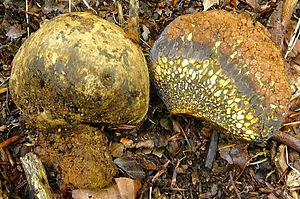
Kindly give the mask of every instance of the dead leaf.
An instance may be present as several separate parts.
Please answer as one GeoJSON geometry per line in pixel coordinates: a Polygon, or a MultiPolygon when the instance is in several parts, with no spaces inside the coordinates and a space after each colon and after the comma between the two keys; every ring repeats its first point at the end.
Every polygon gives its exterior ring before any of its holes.
{"type": "Polygon", "coordinates": [[[111,144],[110,147],[110,152],[112,156],[118,158],[118,157],[122,157],[124,153],[124,148],[125,148],[123,144],[121,143],[120,143],[115,142],[111,144]]]}
{"type": "Polygon", "coordinates": [[[282,173],[288,168],[288,166],[286,162],[286,156],[285,151],[286,145],[281,144],[278,148],[278,151],[275,157],[275,164],[278,170],[282,173]]]}
{"type": "Polygon", "coordinates": [[[122,177],[120,178],[115,178],[115,181],[117,185],[122,199],[135,199],[137,195],[137,193],[142,186],[140,182],[136,180],[133,180],[129,178],[122,177]]]}
{"type": "Polygon", "coordinates": [[[131,159],[127,157],[122,157],[114,160],[114,163],[120,168],[128,175],[133,178],[136,179],[140,180],[140,181],[145,178],[146,175],[141,166],[137,164],[137,162],[133,159],[131,159]]]}
{"type": "Polygon", "coordinates": [[[281,47],[283,46],[284,32],[283,25],[281,20],[283,4],[283,1],[280,1],[278,4],[278,5],[275,10],[270,17],[268,24],[271,28],[270,30],[269,30],[274,41],[281,47]]]}
{"type": "Polygon", "coordinates": [[[228,148],[224,148],[221,146],[224,149],[219,150],[221,158],[225,159],[229,164],[233,164],[238,165],[241,167],[242,167],[246,164],[249,159],[249,156],[247,151],[247,147],[248,145],[237,144],[233,146],[228,148]]]}
{"type": "Polygon", "coordinates": [[[258,0],[245,0],[246,3],[251,7],[256,10],[259,10],[260,8],[258,2],[258,0]]]}
{"type": "Polygon", "coordinates": [[[202,11],[207,11],[209,8],[217,4],[219,4],[219,1],[217,0],[204,0],[203,2],[204,10],[202,11]]]}
{"type": "Polygon", "coordinates": [[[282,23],[284,27],[285,30],[289,24],[291,17],[296,7],[298,0],[287,0],[289,1],[284,1],[282,13],[282,23]]]}
{"type": "Polygon", "coordinates": [[[121,177],[123,178],[115,178],[115,183],[114,183],[107,187],[100,189],[77,189],[72,191],[72,198],[75,199],[89,199],[93,198],[98,199],[135,199],[137,194],[137,193],[141,187],[141,183],[139,181],[130,179],[131,178],[127,178],[121,177]]]}
{"type": "Polygon", "coordinates": [[[154,146],[154,142],[151,140],[144,140],[146,141],[141,141],[136,144],[136,148],[142,148],[140,147],[149,148],[153,148],[154,146]]]}
{"type": "Polygon", "coordinates": [[[143,25],[142,26],[143,32],[141,33],[143,34],[141,34],[144,40],[147,41],[149,38],[150,31],[147,26],[143,25]]]}
{"type": "Polygon", "coordinates": [[[9,30],[7,31],[6,36],[12,39],[16,39],[20,37],[25,33],[27,32],[23,30],[22,30],[20,26],[18,25],[13,25],[15,26],[11,26],[9,30]]]}

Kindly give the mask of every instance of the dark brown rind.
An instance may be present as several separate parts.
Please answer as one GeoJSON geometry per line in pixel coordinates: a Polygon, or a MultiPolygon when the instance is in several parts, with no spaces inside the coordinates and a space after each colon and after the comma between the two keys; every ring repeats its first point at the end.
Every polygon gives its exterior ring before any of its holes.
{"type": "Polygon", "coordinates": [[[123,30],[114,24],[89,13],[71,13],[58,16],[46,23],[36,32],[27,39],[14,58],[10,84],[10,91],[14,101],[21,110],[28,123],[39,128],[50,128],[81,123],[104,123],[113,124],[136,123],[142,120],[147,112],[149,100],[149,78],[146,62],[141,49],[127,39],[123,30]]]}
{"type": "Polygon", "coordinates": [[[208,11],[210,12],[196,13],[179,17],[169,24],[155,43],[151,51],[151,70],[154,81],[164,102],[172,113],[182,113],[204,118],[214,122],[232,134],[247,140],[264,141],[277,131],[287,110],[291,93],[285,72],[283,59],[280,50],[272,40],[267,30],[258,22],[253,21],[250,17],[224,11],[208,11]]]}

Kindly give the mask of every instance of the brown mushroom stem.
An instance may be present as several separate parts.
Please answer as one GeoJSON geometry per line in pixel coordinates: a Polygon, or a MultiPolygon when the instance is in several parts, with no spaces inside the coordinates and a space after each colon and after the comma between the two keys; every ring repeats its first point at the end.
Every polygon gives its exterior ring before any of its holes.
{"type": "Polygon", "coordinates": [[[42,155],[42,159],[50,164],[53,163],[57,170],[61,170],[62,179],[65,184],[71,184],[76,187],[81,188],[92,188],[103,187],[110,183],[113,177],[116,173],[116,168],[109,153],[107,142],[108,142],[107,137],[97,128],[86,125],[78,125],[70,128],[63,129],[59,132],[48,132],[46,135],[43,131],[39,135],[39,143],[42,148],[37,151],[42,155]]]}

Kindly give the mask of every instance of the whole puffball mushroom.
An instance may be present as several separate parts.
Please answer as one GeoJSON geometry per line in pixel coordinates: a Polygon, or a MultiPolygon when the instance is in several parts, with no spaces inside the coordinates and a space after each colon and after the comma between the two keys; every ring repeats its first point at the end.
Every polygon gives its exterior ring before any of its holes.
{"type": "MultiPolygon", "coordinates": [[[[79,172],[69,175],[67,168],[61,167],[64,181],[79,187],[100,187],[109,183],[115,171],[106,146],[107,139],[95,128],[82,124],[136,124],[143,119],[148,109],[149,97],[149,78],[146,62],[141,49],[132,42],[121,28],[92,14],[83,12],[63,14],[46,23],[26,40],[14,58],[10,81],[10,92],[15,103],[22,112],[24,118],[28,124],[38,129],[50,130],[65,129],[74,129],[65,132],[63,136],[71,132],[75,136],[82,136],[86,139],[90,139],[93,144],[90,149],[82,149],[83,159],[88,160],[91,156],[100,157],[99,162],[95,165],[88,166],[87,170],[94,172],[90,179],[73,182],[70,178],[76,178],[84,174],[79,172]],[[93,136],[98,136],[94,141],[93,136]]],[[[82,172],[85,172],[81,161],[73,161],[74,165],[69,167],[82,167],[82,172]]],[[[81,139],[75,138],[68,140],[74,143],[81,139]]]]}
{"type": "Polygon", "coordinates": [[[279,49],[272,39],[266,28],[259,23],[243,15],[219,10],[186,15],[179,17],[169,24],[151,49],[151,73],[160,96],[172,114],[187,114],[208,120],[216,124],[226,132],[238,138],[260,142],[266,140],[278,130],[287,111],[291,93],[284,66],[284,61],[279,49]]]}

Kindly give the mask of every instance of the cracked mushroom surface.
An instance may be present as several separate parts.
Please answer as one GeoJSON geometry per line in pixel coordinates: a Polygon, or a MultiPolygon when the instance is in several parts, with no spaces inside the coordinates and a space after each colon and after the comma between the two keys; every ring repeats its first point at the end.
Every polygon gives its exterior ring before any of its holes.
{"type": "Polygon", "coordinates": [[[116,169],[109,153],[106,136],[99,129],[88,125],[117,124],[136,124],[143,119],[148,109],[149,97],[149,77],[147,65],[142,50],[126,37],[125,33],[120,27],[92,14],[83,12],[59,15],[46,23],[26,40],[14,58],[12,71],[9,84],[12,97],[15,103],[22,112],[22,116],[31,127],[38,129],[35,136],[40,146],[36,151],[41,155],[44,160],[52,162],[61,174],[63,182],[81,188],[89,188],[102,187],[110,183],[116,173],[116,169]]]}
{"type": "Polygon", "coordinates": [[[219,10],[185,15],[179,17],[169,24],[151,49],[151,73],[160,96],[172,114],[187,114],[205,119],[213,122],[235,137],[260,142],[266,140],[278,130],[288,108],[291,93],[284,66],[284,61],[279,48],[272,40],[271,36],[265,27],[261,24],[244,15],[219,10]]]}

